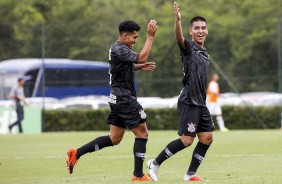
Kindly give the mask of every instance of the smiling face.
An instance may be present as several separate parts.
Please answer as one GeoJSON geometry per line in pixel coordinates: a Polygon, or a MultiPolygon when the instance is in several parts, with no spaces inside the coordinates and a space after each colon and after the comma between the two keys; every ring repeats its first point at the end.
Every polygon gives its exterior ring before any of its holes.
{"type": "Polygon", "coordinates": [[[125,20],[120,23],[118,28],[119,30],[119,36],[118,41],[124,44],[130,48],[132,48],[135,43],[137,43],[138,33],[138,32],[141,28],[137,23],[131,20],[125,20]]]}
{"type": "Polygon", "coordinates": [[[204,42],[208,33],[207,23],[203,21],[199,20],[198,21],[194,21],[189,29],[189,32],[192,38],[192,41],[196,42],[200,47],[204,47],[204,42]]]}
{"type": "Polygon", "coordinates": [[[139,32],[135,31],[133,32],[126,32],[122,34],[120,39],[118,40],[122,43],[126,45],[130,48],[132,48],[135,43],[137,43],[138,33],[139,32]]]}

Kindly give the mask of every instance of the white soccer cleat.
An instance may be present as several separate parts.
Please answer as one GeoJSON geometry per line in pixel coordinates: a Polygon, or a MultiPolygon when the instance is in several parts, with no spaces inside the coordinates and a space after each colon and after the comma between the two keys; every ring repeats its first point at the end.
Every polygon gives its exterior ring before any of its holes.
{"type": "Polygon", "coordinates": [[[149,174],[152,180],[154,181],[158,181],[158,176],[157,178],[158,173],[159,165],[154,165],[153,163],[154,159],[150,159],[152,160],[147,161],[147,167],[149,170],[149,174]]]}

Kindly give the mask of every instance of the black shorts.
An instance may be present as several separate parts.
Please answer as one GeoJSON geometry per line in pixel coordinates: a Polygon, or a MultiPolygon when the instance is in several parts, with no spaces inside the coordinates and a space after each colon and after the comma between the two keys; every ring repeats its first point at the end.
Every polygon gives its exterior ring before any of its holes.
{"type": "Polygon", "coordinates": [[[110,112],[107,120],[108,124],[111,124],[122,128],[126,128],[131,129],[137,126],[142,123],[146,122],[147,118],[146,114],[143,109],[141,105],[136,101],[131,101],[130,103],[114,104],[109,103],[111,111],[110,112]]]}
{"type": "Polygon", "coordinates": [[[207,107],[198,106],[186,104],[182,102],[178,102],[178,107],[177,105],[179,117],[179,133],[178,131],[179,136],[183,136],[182,135],[195,137],[197,133],[202,132],[210,132],[214,131],[214,124],[212,120],[211,116],[207,107]]]}

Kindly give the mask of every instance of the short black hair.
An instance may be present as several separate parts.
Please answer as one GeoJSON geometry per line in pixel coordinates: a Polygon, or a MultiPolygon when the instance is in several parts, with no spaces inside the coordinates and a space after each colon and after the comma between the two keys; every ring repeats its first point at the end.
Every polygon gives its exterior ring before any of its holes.
{"type": "Polygon", "coordinates": [[[135,21],[129,20],[125,20],[121,22],[118,27],[120,35],[121,34],[125,32],[132,32],[136,31],[138,32],[141,28],[135,21]]]}
{"type": "Polygon", "coordinates": [[[18,82],[22,81],[23,79],[21,76],[19,79],[18,77],[18,82]]]}
{"type": "Polygon", "coordinates": [[[190,22],[190,26],[192,26],[194,22],[198,21],[202,21],[206,23],[207,23],[206,19],[204,17],[200,16],[195,16],[197,17],[193,17],[190,22]]]}

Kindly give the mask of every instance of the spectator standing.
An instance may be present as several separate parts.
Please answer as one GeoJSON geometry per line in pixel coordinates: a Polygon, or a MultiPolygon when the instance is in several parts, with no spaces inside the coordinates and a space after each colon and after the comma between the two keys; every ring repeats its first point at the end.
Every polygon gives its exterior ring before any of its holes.
{"type": "Polygon", "coordinates": [[[207,106],[212,116],[215,116],[216,120],[217,123],[220,131],[225,132],[229,130],[225,127],[225,124],[222,115],[222,111],[219,101],[218,103],[218,98],[220,94],[220,88],[218,83],[219,79],[219,75],[216,73],[214,73],[211,78],[211,80],[208,85],[207,100],[207,106]]]}
{"type": "Polygon", "coordinates": [[[16,86],[13,87],[10,92],[9,97],[14,100],[15,104],[15,108],[17,115],[17,119],[13,124],[9,125],[9,129],[11,133],[13,127],[16,126],[20,127],[19,128],[19,133],[23,133],[22,122],[24,118],[24,104],[27,105],[27,103],[25,100],[24,90],[23,87],[25,82],[23,78],[19,78],[16,86]]]}

